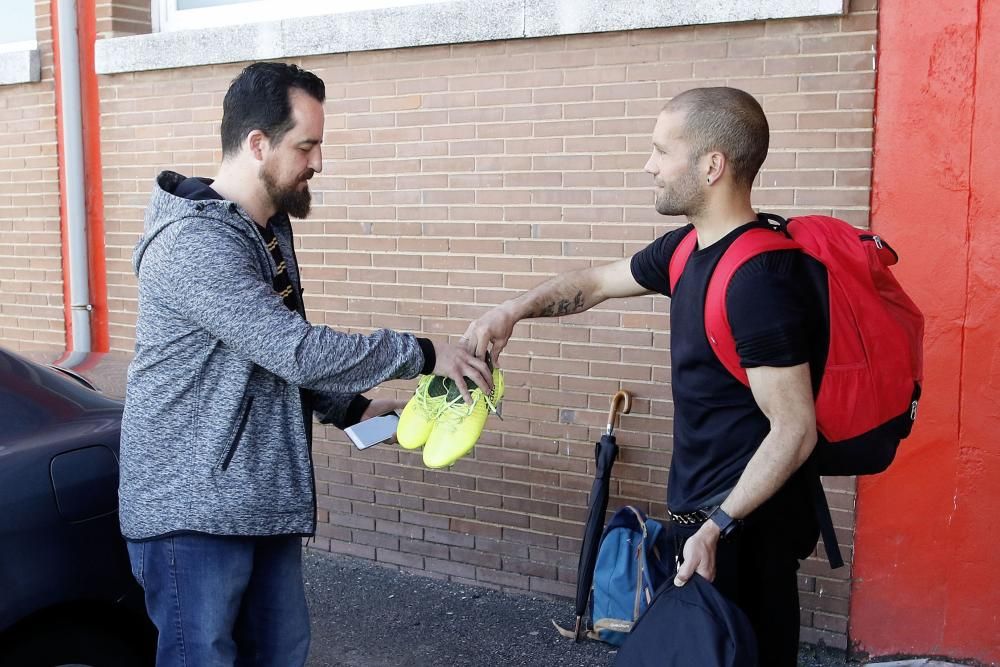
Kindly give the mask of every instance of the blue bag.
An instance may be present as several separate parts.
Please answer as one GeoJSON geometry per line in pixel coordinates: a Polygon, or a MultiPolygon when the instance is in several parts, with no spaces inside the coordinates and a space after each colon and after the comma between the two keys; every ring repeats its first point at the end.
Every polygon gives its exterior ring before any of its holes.
{"type": "Polygon", "coordinates": [[[672,548],[667,544],[666,533],[660,523],[646,517],[639,509],[627,505],[615,513],[604,530],[595,565],[591,603],[592,631],[587,636],[618,646],[623,643],[636,622],[651,602],[654,593],[672,572],[672,548]]]}

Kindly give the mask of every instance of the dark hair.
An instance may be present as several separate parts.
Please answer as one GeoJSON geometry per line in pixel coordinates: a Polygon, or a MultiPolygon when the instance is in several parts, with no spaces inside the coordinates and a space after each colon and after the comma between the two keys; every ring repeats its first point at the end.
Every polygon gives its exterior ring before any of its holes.
{"type": "Polygon", "coordinates": [[[325,101],[325,84],[317,75],[290,64],[267,62],[259,62],[247,66],[232,82],[224,98],[221,131],[223,157],[237,154],[243,141],[252,130],[259,130],[276,144],[293,126],[289,93],[294,88],[304,92],[320,102],[325,101]]]}
{"type": "Polygon", "coordinates": [[[664,108],[664,112],[685,111],[684,132],[685,139],[692,145],[692,159],[696,160],[707,152],[717,151],[725,155],[737,183],[750,187],[767,155],[769,143],[769,126],[764,112],[754,97],[744,91],[727,87],[708,87],[688,90],[674,97],[664,108]]]}

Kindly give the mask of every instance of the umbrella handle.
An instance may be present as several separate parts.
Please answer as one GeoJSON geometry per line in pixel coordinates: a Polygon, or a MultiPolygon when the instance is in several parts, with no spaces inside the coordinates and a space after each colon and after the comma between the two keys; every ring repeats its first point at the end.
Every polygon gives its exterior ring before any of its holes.
{"type": "Polygon", "coordinates": [[[622,413],[626,414],[630,413],[632,401],[631,393],[625,390],[619,390],[611,399],[611,405],[606,428],[606,434],[611,436],[618,422],[620,408],[622,413]],[[624,400],[624,408],[622,409],[620,405],[624,400]]]}

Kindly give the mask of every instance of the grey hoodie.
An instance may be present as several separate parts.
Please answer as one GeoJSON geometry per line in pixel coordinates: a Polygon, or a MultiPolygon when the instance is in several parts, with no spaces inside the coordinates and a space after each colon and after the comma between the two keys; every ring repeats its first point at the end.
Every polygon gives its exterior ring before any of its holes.
{"type": "MultiPolygon", "coordinates": [[[[304,417],[300,388],[316,391],[335,422],[355,395],[390,379],[415,377],[424,368],[425,356],[415,336],[382,329],[367,336],[343,334],[325,326],[311,326],[300,313],[291,312],[271,287],[276,267],[257,226],[239,205],[221,200],[193,201],[171,194],[185,177],[165,171],[157,179],[145,217],[144,232],[134,251],[133,262],[139,285],[135,356],[129,368],[121,441],[120,514],[123,536],[136,540],[189,531],[223,535],[313,534],[315,527],[315,495],[308,429],[311,420],[304,417]]],[[[272,223],[296,290],[300,282],[292,248],[290,223],[285,219],[272,223]]]]}

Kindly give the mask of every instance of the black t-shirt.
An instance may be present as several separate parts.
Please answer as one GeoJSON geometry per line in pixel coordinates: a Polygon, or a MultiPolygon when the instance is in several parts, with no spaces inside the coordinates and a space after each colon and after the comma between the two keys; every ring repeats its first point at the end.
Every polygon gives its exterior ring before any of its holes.
{"type": "MultiPolygon", "coordinates": [[[[707,339],[704,326],[704,304],[709,278],[725,251],[739,235],[760,223],[752,222],[738,228],[707,248],[694,250],[677,284],[675,294],[670,293],[669,263],[673,253],[690,226],[663,235],[633,257],[631,267],[634,278],[643,287],[670,297],[670,345],[671,377],[674,406],[674,444],[668,482],[668,508],[682,514],[720,502],[736,484],[747,463],[769,431],[769,422],[757,405],[750,390],[733,377],[718,360],[707,339]]],[[[826,271],[822,265],[797,250],[764,252],[748,261],[733,276],[726,295],[727,312],[743,368],[764,366],[787,367],[810,362],[814,388],[817,392],[827,349],[826,271]]]]}

